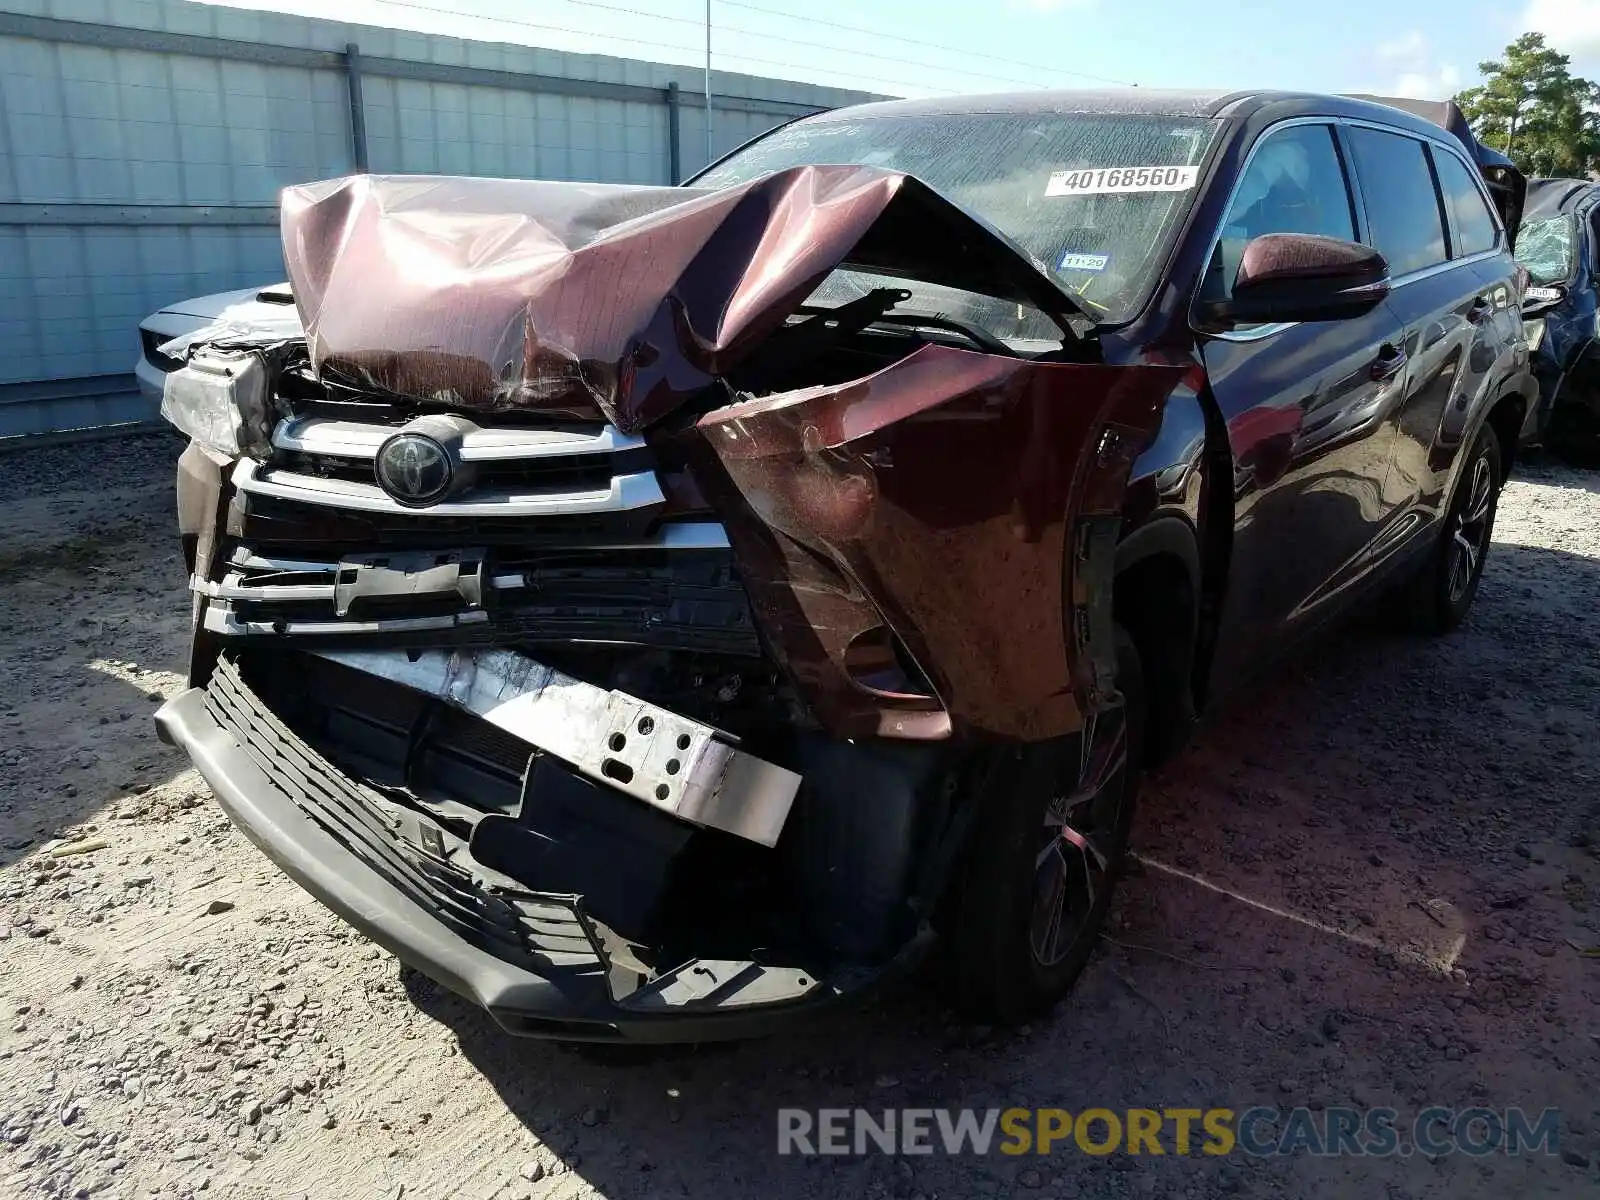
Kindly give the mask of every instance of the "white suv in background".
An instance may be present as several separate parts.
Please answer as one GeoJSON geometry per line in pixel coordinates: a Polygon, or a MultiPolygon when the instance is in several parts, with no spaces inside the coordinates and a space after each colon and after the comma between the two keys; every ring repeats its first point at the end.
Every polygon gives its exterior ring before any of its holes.
{"type": "Polygon", "coordinates": [[[218,322],[236,323],[242,325],[283,324],[294,327],[285,334],[291,337],[298,328],[298,319],[288,283],[219,293],[177,302],[154,313],[140,323],[140,354],[135,370],[141,395],[156,408],[160,406],[166,374],[183,364],[176,359],[161,353],[160,347],[173,339],[218,322]]]}

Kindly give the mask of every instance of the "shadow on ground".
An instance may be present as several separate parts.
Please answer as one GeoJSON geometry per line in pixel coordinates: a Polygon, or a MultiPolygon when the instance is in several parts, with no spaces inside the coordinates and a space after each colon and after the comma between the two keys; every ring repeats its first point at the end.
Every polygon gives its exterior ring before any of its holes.
{"type": "Polygon", "coordinates": [[[489,1079],[511,1111],[593,1186],[626,1194],[700,1195],[718,1179],[749,1187],[784,1176],[786,1189],[823,1194],[1029,1194],[1035,1186],[1069,1195],[1117,1194],[1135,1167],[1141,1194],[1424,1195],[1434,1190],[1566,1195],[1585,1175],[1557,1158],[1472,1160],[1134,1159],[779,1159],[775,1111],[781,1107],[1200,1107],[1387,1105],[1413,1115],[1425,1105],[1563,1108],[1569,1146],[1585,1141],[1599,1068],[1591,1032],[1593,967],[1572,951],[1577,938],[1597,942],[1590,914],[1600,830],[1596,753],[1582,736],[1600,680],[1600,633],[1585,618],[1600,607],[1600,561],[1571,553],[1498,544],[1470,622],[1449,639],[1418,640],[1388,632],[1381,613],[1319,642],[1208,724],[1188,751],[1149,782],[1136,835],[1140,856],[1124,883],[1107,941],[1070,998],[1027,1031],[998,1032],[961,1026],[945,1010],[925,974],[866,1008],[763,1043],[668,1050],[576,1049],[509,1039],[483,1015],[413,974],[406,984],[419,1008],[456,1032],[462,1053],[489,1079]]]}

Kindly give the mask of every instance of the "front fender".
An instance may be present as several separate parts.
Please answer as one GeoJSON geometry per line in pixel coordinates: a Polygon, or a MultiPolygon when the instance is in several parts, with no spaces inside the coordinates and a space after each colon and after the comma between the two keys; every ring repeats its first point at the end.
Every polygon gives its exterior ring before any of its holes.
{"type": "Polygon", "coordinates": [[[1196,596],[1200,594],[1202,572],[1199,529],[1202,523],[1201,509],[1205,478],[1206,420],[1200,396],[1186,384],[1173,391],[1162,411],[1159,430],[1132,466],[1123,513],[1123,533],[1117,556],[1117,573],[1122,573],[1143,559],[1164,553],[1183,562],[1196,596]]]}
{"type": "Polygon", "coordinates": [[[709,454],[698,475],[725,524],[767,642],[824,725],[837,736],[943,737],[953,733],[1033,742],[1077,731],[1109,690],[1115,665],[1110,594],[1124,495],[1134,458],[1156,428],[1164,401],[1185,373],[1176,367],[1047,363],[929,345],[865,379],[739,402],[701,417],[696,428],[709,454]],[[935,694],[911,697],[878,685],[896,641],[935,694]]]}

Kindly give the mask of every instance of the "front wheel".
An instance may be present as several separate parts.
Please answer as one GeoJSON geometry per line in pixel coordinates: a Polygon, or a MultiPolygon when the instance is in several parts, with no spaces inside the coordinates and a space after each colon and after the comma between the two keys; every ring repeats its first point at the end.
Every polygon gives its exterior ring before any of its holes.
{"type": "Polygon", "coordinates": [[[955,1001],[974,1018],[1002,1024],[1018,1023],[1048,1008],[1064,995],[1084,968],[1108,914],[1113,890],[1127,853],[1143,746],[1146,698],[1139,656],[1131,639],[1119,629],[1117,642],[1118,684],[1123,703],[1097,715],[1080,735],[997,753],[979,787],[979,810],[954,922],[951,951],[955,1001]]]}
{"type": "Polygon", "coordinates": [[[1435,551],[1411,585],[1410,624],[1417,632],[1438,634],[1452,631],[1463,622],[1475,598],[1491,541],[1501,479],[1500,445],[1492,429],[1486,426],[1479,429],[1458,479],[1435,551]]]}

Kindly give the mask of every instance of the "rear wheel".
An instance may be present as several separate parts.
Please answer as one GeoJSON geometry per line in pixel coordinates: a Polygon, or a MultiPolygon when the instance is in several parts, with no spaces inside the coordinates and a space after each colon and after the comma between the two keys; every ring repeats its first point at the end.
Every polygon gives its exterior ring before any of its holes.
{"type": "Polygon", "coordinates": [[[1410,586],[1410,625],[1420,633],[1445,633],[1457,628],[1466,617],[1475,597],[1491,541],[1501,479],[1500,447],[1495,432],[1486,425],[1479,430],[1458,479],[1435,552],[1410,586]]]}
{"type": "Polygon", "coordinates": [[[954,924],[952,951],[955,998],[962,1008],[978,1019],[1008,1024],[1021,1021],[1049,1007],[1068,990],[1085,965],[1108,915],[1113,890],[1127,852],[1143,745],[1145,690],[1138,654],[1130,637],[1118,630],[1117,660],[1121,704],[1097,715],[1081,735],[998,753],[980,786],[979,813],[954,924]]]}

